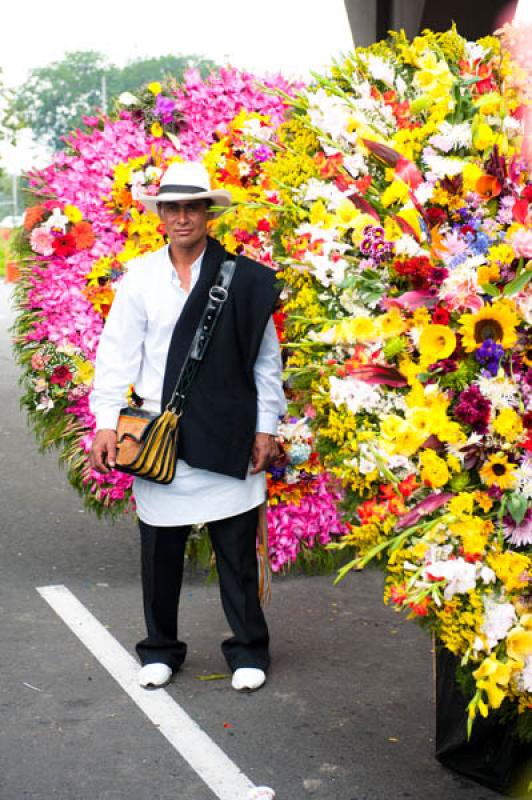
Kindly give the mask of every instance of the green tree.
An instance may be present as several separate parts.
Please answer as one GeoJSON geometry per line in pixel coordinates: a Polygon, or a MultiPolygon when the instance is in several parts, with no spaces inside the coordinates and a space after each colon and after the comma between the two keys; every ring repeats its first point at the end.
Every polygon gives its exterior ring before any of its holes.
{"type": "Polygon", "coordinates": [[[31,128],[35,138],[57,149],[62,147],[61,137],[82,124],[82,117],[102,107],[102,81],[105,76],[107,89],[108,107],[112,108],[112,99],[124,91],[132,91],[149,82],[161,79],[169,74],[180,80],[187,66],[195,66],[204,74],[215,66],[213,62],[198,56],[177,56],[169,55],[156,58],[138,59],[121,68],[110,63],[103,54],[95,51],[76,51],[67,53],[63,59],[42,67],[32,69],[27,80],[21,87],[13,91],[3,114],[3,125],[12,130],[24,127],[31,128]]]}

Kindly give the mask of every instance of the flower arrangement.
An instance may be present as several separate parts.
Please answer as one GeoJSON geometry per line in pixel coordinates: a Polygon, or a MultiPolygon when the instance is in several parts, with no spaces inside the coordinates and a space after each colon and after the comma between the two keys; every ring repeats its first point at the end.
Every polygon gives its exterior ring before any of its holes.
{"type": "MultiPolygon", "coordinates": [[[[86,504],[98,513],[118,514],[134,507],[131,477],[115,470],[104,476],[90,469],[87,458],[94,434],[94,421],[88,405],[96,348],[117,287],[130,259],[164,245],[164,233],[157,216],[146,211],[137,199],[139,192],[156,192],[162,172],[173,159],[203,157],[217,185],[227,185],[240,199],[257,200],[261,164],[274,153],[266,145],[244,146],[243,135],[258,126],[269,139],[286,114],[286,101],[269,91],[274,88],[290,93],[293,87],[280,76],[265,81],[262,89],[252,75],[225,68],[202,80],[194,69],[187,72],[182,86],[172,81],[150,84],[136,95],[128,93],[119,97],[116,114],[110,118],[86,117],[86,126],[67,137],[67,151],[57,154],[52,165],[29,176],[36,203],[26,211],[23,228],[17,237],[22,276],[16,290],[15,354],[23,370],[24,404],[41,446],[58,445],[72,484],[80,491],[86,504]],[[243,147],[240,169],[231,174],[236,155],[216,171],[214,164],[222,160],[223,151],[234,154],[243,147]]],[[[332,533],[344,530],[336,508],[340,490],[330,485],[313,458],[312,473],[292,471],[286,484],[277,473],[270,486],[271,559],[275,571],[294,563],[301,552],[307,554],[315,544],[329,543],[332,533]]],[[[233,236],[230,219],[219,220],[216,234],[230,249],[243,249],[274,267],[270,257],[252,237],[233,236]]],[[[281,336],[283,315],[276,315],[281,336]]],[[[291,460],[286,456],[283,476],[291,460]]]]}
{"type": "Polygon", "coordinates": [[[411,42],[401,33],[348,57],[292,99],[292,114],[278,129],[274,155],[263,167],[264,205],[273,261],[281,265],[285,284],[284,329],[292,412],[310,425],[316,449],[328,473],[342,482],[347,533],[336,547],[355,549],[355,556],[338,575],[376,560],[386,569],[385,599],[431,629],[447,648],[460,657],[469,695],[470,722],[502,707],[516,717],[519,736],[532,741],[532,441],[530,325],[532,321],[532,210],[532,185],[523,152],[523,99],[511,79],[511,55],[494,36],[468,43],[454,29],[441,35],[426,31],[411,42]]]}

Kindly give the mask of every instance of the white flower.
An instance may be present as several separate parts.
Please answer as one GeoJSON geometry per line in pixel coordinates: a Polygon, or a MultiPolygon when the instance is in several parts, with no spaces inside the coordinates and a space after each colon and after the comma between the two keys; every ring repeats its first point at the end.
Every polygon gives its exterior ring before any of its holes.
{"type": "Polygon", "coordinates": [[[382,395],[381,390],[377,387],[351,377],[340,379],[333,376],[329,378],[330,384],[330,399],[337,408],[345,403],[351,413],[355,414],[361,411],[370,412],[379,408],[382,400],[382,395]]]}
{"type": "Polygon", "coordinates": [[[317,200],[322,200],[326,202],[329,210],[334,211],[345,199],[347,193],[340,191],[334,183],[321,181],[315,178],[311,178],[307,183],[301,187],[299,193],[303,201],[306,205],[310,205],[317,200]]]}
{"type": "Polygon", "coordinates": [[[431,198],[433,193],[434,187],[430,182],[425,181],[416,188],[414,193],[417,201],[422,205],[425,205],[431,198]]]}
{"type": "Polygon", "coordinates": [[[287,441],[304,440],[308,440],[312,438],[312,433],[307,423],[307,418],[304,417],[297,420],[295,423],[291,422],[281,422],[278,427],[277,434],[285,440],[287,441]]]}
{"type": "Polygon", "coordinates": [[[242,130],[244,134],[263,141],[268,141],[273,134],[273,129],[271,129],[267,126],[263,126],[260,119],[251,118],[245,121],[245,122],[242,126],[242,130]]]}
{"type": "Polygon", "coordinates": [[[392,65],[381,57],[370,54],[366,59],[369,72],[374,79],[381,81],[389,86],[394,86],[395,73],[392,65]]]}
{"type": "Polygon", "coordinates": [[[55,404],[51,397],[43,393],[39,398],[39,402],[36,406],[36,410],[40,411],[41,410],[45,412],[45,413],[53,408],[55,404]]]}
{"type": "Polygon", "coordinates": [[[516,304],[520,313],[523,317],[528,326],[532,324],[532,291],[529,286],[528,288],[516,297],[516,304]]]}
{"type": "Polygon", "coordinates": [[[484,58],[488,51],[485,47],[477,43],[472,41],[465,42],[465,51],[467,60],[473,62],[480,60],[484,58]]]}
{"type": "Polygon", "coordinates": [[[467,163],[465,160],[452,157],[441,156],[433,152],[432,149],[427,147],[423,152],[422,158],[425,163],[432,173],[440,179],[447,176],[452,177],[462,173],[467,163]]]}
{"type": "Polygon", "coordinates": [[[519,135],[523,132],[523,125],[519,120],[512,116],[505,116],[502,125],[504,133],[510,136],[519,135]]]}
{"type": "Polygon", "coordinates": [[[134,95],[127,91],[120,94],[118,98],[118,101],[121,105],[126,106],[139,105],[140,103],[139,99],[134,95]]]}
{"type": "Polygon", "coordinates": [[[472,145],[472,137],[471,126],[469,122],[465,122],[454,125],[445,121],[440,124],[439,132],[430,137],[429,142],[438,149],[447,152],[454,149],[465,148],[470,148],[472,145]]]}
{"type": "Polygon", "coordinates": [[[532,459],[526,459],[517,469],[514,474],[515,474],[516,482],[513,490],[520,493],[528,498],[532,498],[532,459]]]}
{"type": "Polygon", "coordinates": [[[54,208],[52,213],[50,217],[43,223],[41,227],[49,231],[53,230],[60,231],[64,233],[69,222],[69,218],[62,214],[58,208],[54,208]]]}
{"type": "Polygon", "coordinates": [[[407,89],[407,85],[403,78],[399,75],[398,75],[395,83],[397,91],[401,96],[404,96],[407,89]]]}
{"type": "Polygon", "coordinates": [[[425,252],[414,238],[407,234],[403,234],[400,238],[394,241],[394,248],[395,254],[399,256],[403,255],[409,258],[417,255],[424,254],[425,252]]]}
{"type": "Polygon", "coordinates": [[[499,602],[491,597],[487,597],[484,601],[484,620],[480,629],[486,636],[489,649],[492,649],[500,641],[505,638],[509,631],[515,623],[517,619],[515,609],[512,603],[499,602]]]}
{"type": "Polygon", "coordinates": [[[516,385],[509,379],[505,375],[500,369],[498,374],[495,378],[489,377],[479,377],[477,383],[481,394],[491,402],[494,410],[499,411],[508,406],[512,405],[517,396],[518,391],[516,385]]]}
{"type": "Polygon", "coordinates": [[[427,579],[433,578],[440,579],[444,579],[448,582],[444,590],[444,598],[449,601],[456,594],[465,594],[476,586],[476,568],[474,564],[466,562],[463,558],[459,558],[450,560],[438,561],[426,565],[424,569],[424,577],[427,579]]]}
{"type": "Polygon", "coordinates": [[[350,155],[344,157],[343,164],[352,177],[356,178],[360,175],[367,174],[368,170],[367,163],[361,152],[357,152],[357,153],[350,155]]]}
{"type": "Polygon", "coordinates": [[[532,656],[527,656],[525,660],[524,665],[519,680],[520,688],[524,691],[528,692],[532,692],[532,656]]]}
{"type": "Polygon", "coordinates": [[[496,575],[494,571],[489,567],[484,565],[480,567],[479,572],[479,576],[485,585],[486,584],[495,583],[496,579],[496,575]]]}
{"type": "Polygon", "coordinates": [[[319,282],[326,288],[332,285],[336,285],[342,282],[345,276],[345,271],[348,265],[346,261],[342,259],[334,260],[327,255],[323,255],[307,253],[304,260],[311,265],[313,273],[319,282]]]}
{"type": "Polygon", "coordinates": [[[330,136],[333,140],[342,139],[352,142],[356,141],[356,135],[349,131],[350,122],[353,115],[352,109],[337,97],[329,94],[323,89],[318,89],[318,91],[306,93],[309,104],[308,115],[312,126],[330,136]]]}

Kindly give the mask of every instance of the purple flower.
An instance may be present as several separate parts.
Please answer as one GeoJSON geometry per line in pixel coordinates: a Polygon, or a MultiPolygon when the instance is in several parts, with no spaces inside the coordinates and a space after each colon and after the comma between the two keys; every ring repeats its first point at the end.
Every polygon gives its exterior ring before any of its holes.
{"type": "Polygon", "coordinates": [[[160,117],[163,124],[168,124],[173,121],[174,113],[176,106],[176,101],[161,94],[159,94],[156,99],[156,103],[153,111],[154,115],[160,117]]]}
{"type": "Polygon", "coordinates": [[[253,152],[253,156],[255,160],[260,162],[264,162],[268,160],[272,157],[272,150],[265,145],[261,145],[253,152]]]}
{"type": "Polygon", "coordinates": [[[496,343],[494,340],[487,338],[475,352],[475,358],[492,376],[496,376],[499,368],[500,362],[504,354],[504,348],[496,343]]]}

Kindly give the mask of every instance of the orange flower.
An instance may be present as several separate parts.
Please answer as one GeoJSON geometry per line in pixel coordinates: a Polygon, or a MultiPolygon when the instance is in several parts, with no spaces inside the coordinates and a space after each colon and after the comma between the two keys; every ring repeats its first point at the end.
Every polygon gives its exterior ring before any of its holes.
{"type": "Polygon", "coordinates": [[[27,231],[31,230],[34,226],[42,220],[44,213],[44,208],[39,205],[33,207],[27,208],[24,215],[24,229],[27,231]]]}
{"type": "Polygon", "coordinates": [[[70,232],[74,238],[76,243],[76,247],[78,250],[91,248],[95,241],[95,238],[92,226],[89,222],[80,222],[73,226],[70,232]]]}
{"type": "Polygon", "coordinates": [[[475,190],[483,199],[488,200],[499,195],[502,188],[500,183],[495,176],[487,175],[482,175],[476,182],[475,190]]]}

